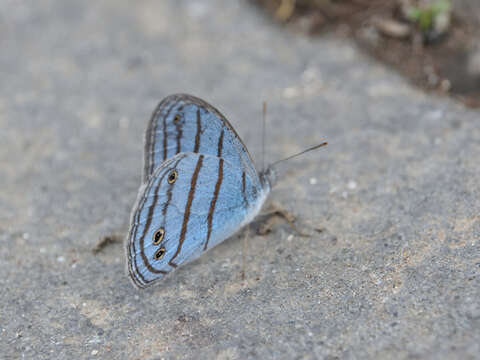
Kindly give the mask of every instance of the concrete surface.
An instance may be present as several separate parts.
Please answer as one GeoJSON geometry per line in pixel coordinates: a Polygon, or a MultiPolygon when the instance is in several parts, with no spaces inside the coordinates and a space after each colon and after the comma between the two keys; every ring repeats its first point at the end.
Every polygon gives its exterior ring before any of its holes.
{"type": "Polygon", "coordinates": [[[173,359],[177,358],[230,359],[478,359],[480,354],[480,114],[450,101],[421,93],[389,70],[365,57],[351,44],[333,37],[311,39],[283,30],[245,1],[65,1],[61,0],[27,1],[1,0],[0,10],[0,359],[173,359]],[[299,237],[286,224],[278,224],[268,236],[250,235],[246,259],[247,279],[241,282],[243,235],[235,236],[153,288],[136,291],[125,274],[124,248],[120,241],[106,246],[97,254],[91,252],[102,235],[124,236],[141,177],[143,131],[156,103],[165,95],[181,91],[200,96],[225,112],[260,164],[261,152],[261,101],[268,100],[267,158],[272,161],[326,139],[331,145],[283,165],[283,175],[271,198],[296,214],[311,237],[299,237]]]}

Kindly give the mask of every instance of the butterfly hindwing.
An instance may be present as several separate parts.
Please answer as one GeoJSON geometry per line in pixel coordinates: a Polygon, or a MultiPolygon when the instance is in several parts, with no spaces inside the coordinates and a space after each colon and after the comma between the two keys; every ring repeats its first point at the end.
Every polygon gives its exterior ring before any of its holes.
{"type": "Polygon", "coordinates": [[[256,215],[267,193],[261,186],[258,176],[251,176],[241,167],[236,166],[224,158],[213,155],[188,152],[176,154],[159,165],[140,190],[132,215],[127,244],[128,268],[133,281],[138,287],[145,287],[151,282],[161,278],[182,264],[194,259],[232,234],[256,215]],[[155,242],[155,235],[162,241],[155,242]]]}
{"type": "Polygon", "coordinates": [[[242,141],[226,118],[214,107],[201,99],[187,94],[175,94],[167,97],[159,103],[150,120],[147,129],[145,139],[144,169],[143,178],[145,183],[158,166],[172,156],[182,152],[200,153],[222,157],[233,165],[244,168],[252,177],[256,171],[248,151],[242,141]]]}

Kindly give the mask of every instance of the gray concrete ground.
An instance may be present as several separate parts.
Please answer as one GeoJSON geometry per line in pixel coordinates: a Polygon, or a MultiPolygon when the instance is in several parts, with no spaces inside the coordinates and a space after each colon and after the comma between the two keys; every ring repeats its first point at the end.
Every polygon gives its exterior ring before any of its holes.
{"type": "Polygon", "coordinates": [[[275,26],[255,8],[243,1],[73,1],[51,0],[26,2],[6,0],[0,1],[0,359],[165,359],[184,358],[217,359],[480,359],[480,115],[449,100],[423,94],[389,70],[362,55],[352,44],[330,37],[310,39],[275,26]],[[250,236],[246,259],[247,279],[241,282],[243,235],[234,236],[153,288],[137,291],[126,277],[123,244],[113,242],[96,255],[92,251],[101,235],[124,235],[141,176],[143,133],[150,113],[161,98],[173,92],[189,92],[211,102],[227,115],[258,161],[261,157],[261,102],[268,100],[267,158],[272,161],[326,139],[330,146],[283,165],[281,180],[270,197],[296,214],[311,237],[299,237],[286,224],[278,224],[268,236],[250,236]]]}

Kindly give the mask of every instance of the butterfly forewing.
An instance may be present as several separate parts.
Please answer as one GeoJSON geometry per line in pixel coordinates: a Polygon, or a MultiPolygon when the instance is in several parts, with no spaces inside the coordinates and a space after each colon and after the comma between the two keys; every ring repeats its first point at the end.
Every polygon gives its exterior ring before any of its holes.
{"type": "Polygon", "coordinates": [[[252,177],[256,171],[248,151],[242,141],[226,118],[215,108],[199,98],[185,94],[175,94],[167,97],[159,103],[150,120],[146,131],[143,178],[145,182],[161,163],[179,153],[184,152],[200,153],[222,157],[233,165],[244,168],[252,177]]]}

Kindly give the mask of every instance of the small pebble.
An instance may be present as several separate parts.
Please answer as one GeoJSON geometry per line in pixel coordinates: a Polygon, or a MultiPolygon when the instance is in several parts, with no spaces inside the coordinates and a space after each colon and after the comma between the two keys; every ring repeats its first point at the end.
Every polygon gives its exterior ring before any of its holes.
{"type": "Polygon", "coordinates": [[[192,18],[197,19],[201,18],[205,16],[209,13],[209,9],[207,4],[206,3],[198,2],[193,2],[187,6],[187,15],[192,18]]]}
{"type": "Polygon", "coordinates": [[[305,70],[302,74],[302,80],[305,82],[309,82],[313,81],[317,79],[319,74],[318,75],[318,71],[316,68],[312,67],[305,70]]]}
{"type": "Polygon", "coordinates": [[[388,18],[376,18],[374,23],[378,30],[385,35],[393,38],[397,38],[401,39],[410,36],[411,30],[410,25],[388,18]]]}
{"type": "Polygon", "coordinates": [[[92,350],[91,355],[94,356],[98,354],[98,350],[92,350]]]}
{"type": "Polygon", "coordinates": [[[431,111],[426,114],[428,118],[428,119],[436,121],[438,121],[442,119],[444,115],[444,111],[439,109],[431,111]]]}
{"type": "Polygon", "coordinates": [[[283,95],[284,97],[289,99],[298,96],[298,91],[294,87],[284,88],[283,95]]]}
{"type": "Polygon", "coordinates": [[[63,256],[59,256],[58,258],[57,256],[57,261],[61,263],[65,262],[65,257],[63,256]]]}
{"type": "Polygon", "coordinates": [[[89,117],[88,116],[86,120],[87,126],[89,126],[91,128],[99,128],[102,122],[102,119],[99,114],[93,114],[93,115],[89,117]]]}
{"type": "Polygon", "coordinates": [[[452,86],[450,80],[446,79],[443,79],[440,83],[440,90],[444,92],[448,92],[450,91],[452,86]]]}
{"type": "Polygon", "coordinates": [[[470,76],[476,77],[480,77],[480,49],[476,51],[474,51],[470,54],[468,58],[467,65],[468,73],[472,75],[470,76]]]}
{"type": "Polygon", "coordinates": [[[356,188],[357,187],[357,183],[355,181],[351,180],[350,180],[347,185],[348,188],[352,190],[356,188]]]}
{"type": "Polygon", "coordinates": [[[128,117],[124,117],[126,116],[119,118],[119,127],[122,129],[128,129],[129,125],[129,121],[128,117]]]}
{"type": "Polygon", "coordinates": [[[317,183],[317,178],[312,177],[312,178],[309,179],[310,186],[311,185],[316,185],[317,183]]]}

